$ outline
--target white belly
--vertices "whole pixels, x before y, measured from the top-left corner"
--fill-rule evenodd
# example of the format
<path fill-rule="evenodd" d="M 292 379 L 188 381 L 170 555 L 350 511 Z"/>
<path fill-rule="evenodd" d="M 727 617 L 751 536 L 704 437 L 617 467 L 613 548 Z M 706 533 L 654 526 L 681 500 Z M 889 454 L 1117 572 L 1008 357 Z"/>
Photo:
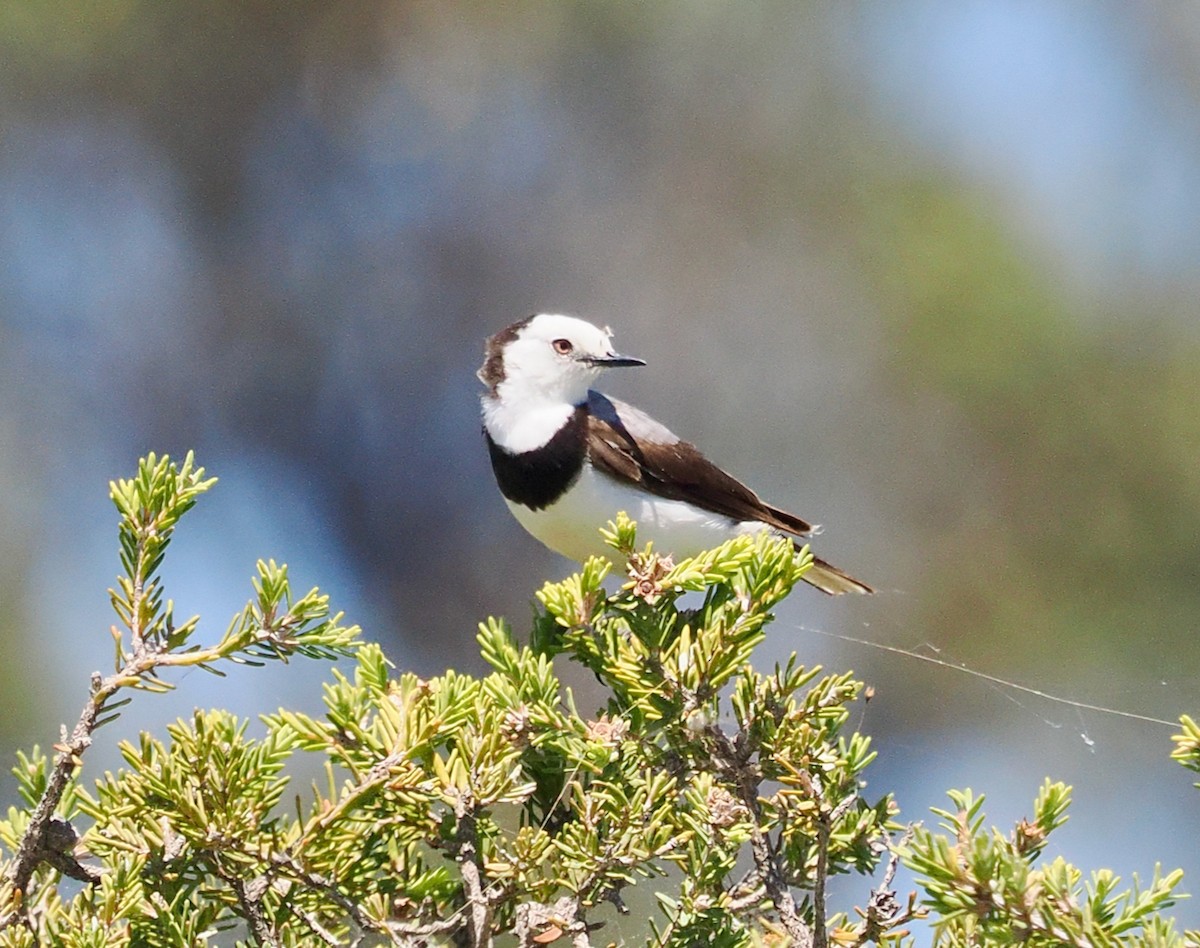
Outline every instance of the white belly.
<path fill-rule="evenodd" d="M 682 501 L 659 498 L 598 472 L 586 463 L 578 480 L 562 497 L 547 509 L 536 511 L 508 500 L 509 508 L 525 529 L 549 548 L 580 563 L 592 554 L 611 555 L 615 552 L 604 544 L 599 531 L 622 510 L 636 522 L 639 547 L 653 540 L 655 552 L 674 555 L 677 561 L 711 548 L 739 534 L 757 532 L 768 528 L 757 521 L 741 522 L 697 508 Z"/>

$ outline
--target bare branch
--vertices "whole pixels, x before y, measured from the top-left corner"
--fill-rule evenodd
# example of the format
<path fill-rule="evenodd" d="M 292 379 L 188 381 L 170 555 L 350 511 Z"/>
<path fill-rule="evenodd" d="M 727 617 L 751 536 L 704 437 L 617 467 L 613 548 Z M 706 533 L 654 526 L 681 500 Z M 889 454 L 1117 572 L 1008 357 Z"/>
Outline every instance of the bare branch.
<path fill-rule="evenodd" d="M 485 948 L 492 945 L 490 926 L 491 906 L 483 884 L 482 858 L 479 848 L 477 817 L 474 800 L 469 791 L 461 791 L 455 803 L 455 813 L 457 824 L 455 839 L 455 855 L 463 881 L 467 912 L 467 944 L 472 948 Z"/>
<path fill-rule="evenodd" d="M 804 948 L 814 947 L 814 931 L 804 922 L 786 880 L 786 876 L 778 854 L 768 832 L 763 829 L 763 816 L 758 790 L 762 778 L 758 767 L 748 759 L 748 750 L 736 748 L 728 736 L 716 726 L 708 726 L 705 732 L 714 745 L 714 760 L 738 789 L 738 795 L 750 814 L 751 851 L 757 873 L 767 896 L 779 914 L 780 921 L 794 945 Z M 823 928 L 823 914 L 816 913 L 818 927 Z"/>
<path fill-rule="evenodd" d="M 247 881 L 235 876 L 226 876 L 225 881 L 231 886 L 245 917 L 249 922 L 253 936 L 258 943 L 269 948 L 276 948 L 281 944 L 276 933 L 266 917 L 260 900 L 269 883 L 267 879 L 261 878 Z"/>
<path fill-rule="evenodd" d="M 524 902 L 517 906 L 513 934 L 517 936 L 519 948 L 536 948 L 540 938 L 570 936 L 573 948 L 591 948 L 588 925 L 581 918 L 578 897 L 565 896 L 551 904 Z"/>

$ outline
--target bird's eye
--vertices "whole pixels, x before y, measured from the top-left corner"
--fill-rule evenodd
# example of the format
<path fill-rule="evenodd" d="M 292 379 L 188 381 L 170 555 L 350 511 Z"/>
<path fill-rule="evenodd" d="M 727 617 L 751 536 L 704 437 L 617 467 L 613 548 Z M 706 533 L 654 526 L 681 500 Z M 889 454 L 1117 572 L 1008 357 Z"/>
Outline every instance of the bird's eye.
<path fill-rule="evenodd" d="M 552 345 L 555 351 L 561 355 L 567 355 L 571 353 L 574 348 L 573 344 L 570 340 L 563 338 L 553 340 Z"/>

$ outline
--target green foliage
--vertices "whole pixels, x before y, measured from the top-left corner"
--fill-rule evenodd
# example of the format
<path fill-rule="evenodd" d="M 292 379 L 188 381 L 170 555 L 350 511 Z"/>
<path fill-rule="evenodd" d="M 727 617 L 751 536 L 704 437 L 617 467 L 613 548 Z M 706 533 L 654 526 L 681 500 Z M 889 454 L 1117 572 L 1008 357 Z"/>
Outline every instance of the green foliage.
<path fill-rule="evenodd" d="M 188 454 L 181 465 L 152 454 L 139 463 L 136 477 L 111 483 L 111 497 L 119 513 L 120 560 L 124 570 L 110 596 L 119 624 L 111 629 L 115 648 L 114 670 L 108 677 L 95 673 L 78 722 L 57 746 L 52 762 L 38 750 L 19 758 L 16 774 L 27 809 L 9 808 L 8 819 L 0 822 L 0 842 L 8 852 L 0 885 L 0 943 L 24 944 L 28 935 L 57 944 L 117 944 L 137 929 L 136 919 L 154 919 L 174 933 L 164 943 L 193 929 L 199 934 L 226 915 L 196 892 L 197 914 L 185 917 L 173 914 L 181 891 L 162 887 L 169 875 L 147 885 L 146 871 L 162 856 L 153 846 L 188 826 L 170 821 L 151 827 L 152 800 L 185 804 L 200 833 L 213 831 L 201 789 L 219 785 L 230 774 L 213 768 L 238 764 L 215 753 L 211 738 L 232 726 L 227 719 L 196 717 L 196 740 L 188 745 L 182 726 L 169 730 L 174 742 L 170 752 L 144 735 L 140 754 L 123 747 L 131 771 L 101 782 L 94 798 L 77 784 L 77 773 L 96 728 L 117 719 L 131 689 L 159 693 L 173 687 L 161 674 L 171 667 L 195 666 L 221 675 L 223 662 L 251 664 L 298 655 L 321 658 L 352 654 L 358 646 L 358 628 L 341 626 L 341 615 L 329 615 L 328 599 L 316 590 L 294 599 L 285 566 L 260 561 L 252 599 L 215 646 L 194 644 L 198 616 L 176 625 L 171 600 L 165 599 L 159 571 L 178 521 L 214 483 Z M 288 749 L 269 743 L 248 753 L 258 776 L 272 772 L 266 760 Z M 269 794 L 258 780 L 248 780 L 259 816 L 266 815 L 283 784 Z M 89 884 L 74 899 L 62 903 L 57 883 L 61 875 Z M 81 840 L 72 822 L 82 816 L 95 821 Z M 100 869 L 80 862 L 84 854 L 101 857 Z M 226 832 L 236 834 L 236 812 L 227 813 Z M 192 754 L 185 763 L 176 756 L 190 746 Z M 182 797 L 188 785 L 185 775 L 197 783 Z"/>
<path fill-rule="evenodd" d="M 169 648 L 176 648 L 184 643 L 197 624 L 197 616 L 178 627 L 174 626 L 172 603 L 163 608 L 161 587 L 156 574 L 179 520 L 215 482 L 215 478 L 203 480 L 204 468 L 194 468 L 194 457 L 189 453 L 182 466 L 176 468 L 166 456 L 159 460 L 153 453 L 141 460 L 136 478 L 110 482 L 110 495 L 121 516 L 119 527 L 120 558 L 126 574 L 118 578 L 118 590 L 109 592 L 113 606 L 135 644 L 146 639 L 158 639 Z M 118 661 L 127 657 L 118 645 Z"/>
<path fill-rule="evenodd" d="M 763 674 L 749 663 L 775 608 L 812 564 L 809 555 L 768 536 L 743 537 L 679 565 L 636 544 L 636 527 L 622 515 L 606 534 L 628 575 L 614 592 L 609 559 L 593 558 L 572 578 L 542 587 L 529 645 L 521 645 L 503 620 L 481 623 L 477 641 L 491 672 L 478 678 L 449 671 L 430 680 L 392 669 L 381 649 L 341 626 L 318 591 L 293 598 L 284 566 L 260 562 L 252 599 L 214 646 L 196 645 L 197 619 L 175 626 L 157 574 L 177 520 L 211 484 L 189 458 L 179 467 L 151 456 L 133 480 L 114 483 L 125 575 L 111 596 L 122 626 L 114 675 L 96 678 L 75 731 L 51 761 L 36 748 L 15 767 L 21 800 L 0 823 L 3 879 L 0 945 L 194 945 L 219 937 L 263 945 L 487 945 L 504 933 L 520 944 L 589 944 L 638 886 L 652 890 L 659 914 L 640 930 L 655 945 L 909 944 L 908 922 L 930 912 L 938 944 L 1174 945 L 1182 942 L 1159 913 L 1170 904 L 1180 873 L 1157 877 L 1148 888 L 1119 892 L 1111 873 L 1082 874 L 1061 860 L 1039 863 L 1048 836 L 1066 820 L 1069 790 L 1047 781 L 1028 820 L 1006 838 L 985 828 L 980 797 L 952 793 L 953 809 L 938 811 L 945 833 L 915 827 L 894 847 L 896 807 L 889 796 L 867 799 L 863 776 L 874 755 L 868 738 L 845 729 L 860 682 L 791 660 Z M 322 659 L 353 655 L 353 669 L 332 668 L 321 717 L 280 708 L 255 727 L 221 710 L 203 712 L 122 744 L 123 768 L 82 784 L 77 771 L 94 729 L 117 714 L 123 689 L 163 690 L 162 668 L 193 664 L 219 673 L 225 661 L 255 664 L 296 655 Z M 874 872 L 886 857 L 883 879 L 853 915 L 831 911 L 825 892 L 831 874 Z M 606 690 L 604 707 L 582 713 L 555 670 L 563 660 L 585 665 Z M 922 880 L 925 908 L 889 889 L 901 853 Z M 306 791 L 294 790 L 289 767 L 315 756 L 324 776 Z M 1177 757 L 1196 768 L 1200 734 L 1186 718 Z"/>
<path fill-rule="evenodd" d="M 1171 757 L 1178 761 L 1189 770 L 1200 772 L 1200 725 L 1189 716 L 1185 715 L 1180 718 L 1182 731 L 1172 738 L 1176 745 Z M 1200 783 L 1195 785 L 1200 789 Z"/>
<path fill-rule="evenodd" d="M 984 826 L 983 799 L 966 790 L 949 793 L 954 810 L 934 809 L 947 836 L 916 827 L 906 853 L 906 861 L 918 874 L 927 896 L 926 903 L 935 913 L 936 945 L 949 946 L 1026 944 L 1038 948 L 1055 946 L 1182 945 L 1185 940 L 1174 933 L 1172 923 L 1158 914 L 1174 903 L 1174 890 L 1183 877 L 1181 869 L 1164 875 L 1157 871 L 1149 886 L 1143 889 L 1135 878 L 1133 888 L 1118 892 L 1119 879 L 1108 870 L 1099 870 L 1085 883 L 1081 871 L 1060 857 L 1040 866 L 1037 861 L 1046 844 L 1048 835 L 1066 821 L 1071 788 L 1047 780 L 1034 803 L 1034 819 L 1019 821 L 1008 838 Z M 1187 943 L 1195 944 L 1195 935 L 1189 934 Z"/>
<path fill-rule="evenodd" d="M 141 460 L 136 478 L 111 482 L 110 495 L 121 516 L 119 525 L 120 557 L 125 573 L 109 596 L 128 638 L 115 633 L 117 678 L 113 692 L 125 686 L 158 692 L 172 687 L 157 676 L 163 667 L 193 665 L 221 675 L 215 663 L 224 660 L 250 665 L 268 659 L 286 659 L 293 654 L 329 659 L 352 653 L 359 629 L 340 626 L 341 614 L 329 616 L 328 599 L 315 588 L 294 602 L 285 566 L 259 560 L 253 586 L 256 594 L 214 647 L 204 648 L 189 644 L 200 620 L 197 615 L 176 626 L 170 599 L 165 603 L 158 571 L 178 521 L 217 480 L 204 478 L 204 469 L 195 467 L 191 452 L 180 466 L 152 454 Z"/>

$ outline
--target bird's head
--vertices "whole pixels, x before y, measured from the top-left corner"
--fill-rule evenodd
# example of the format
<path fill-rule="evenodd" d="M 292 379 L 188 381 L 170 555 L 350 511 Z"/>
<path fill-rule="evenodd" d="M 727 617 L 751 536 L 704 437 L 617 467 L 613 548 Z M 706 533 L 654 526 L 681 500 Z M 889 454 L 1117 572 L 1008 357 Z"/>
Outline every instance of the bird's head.
<path fill-rule="evenodd" d="M 610 330 L 599 328 L 579 318 L 557 314 L 538 314 L 517 322 L 491 337 L 487 342 L 485 362 L 477 374 L 491 393 L 500 397 L 542 402 L 563 402 L 574 405 L 586 401 L 588 390 L 606 368 L 645 365 L 643 360 L 617 354 L 612 347 Z"/>

